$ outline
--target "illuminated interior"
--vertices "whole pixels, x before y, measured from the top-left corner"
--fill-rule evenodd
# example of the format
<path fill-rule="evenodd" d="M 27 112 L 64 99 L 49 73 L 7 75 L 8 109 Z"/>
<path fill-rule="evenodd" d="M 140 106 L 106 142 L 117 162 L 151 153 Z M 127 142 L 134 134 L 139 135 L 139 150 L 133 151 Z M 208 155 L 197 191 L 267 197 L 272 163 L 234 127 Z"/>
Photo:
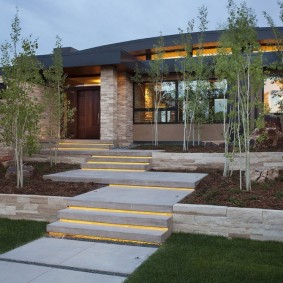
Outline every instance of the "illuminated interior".
<path fill-rule="evenodd" d="M 192 55 L 193 57 L 200 56 L 213 56 L 217 55 L 218 49 L 218 43 L 216 42 L 209 42 L 203 44 L 203 49 L 199 51 L 199 44 L 194 44 L 192 50 Z M 185 51 L 183 46 L 168 46 L 163 49 L 165 50 L 164 54 L 162 58 L 165 59 L 174 59 L 181 58 L 186 56 L 186 51 Z M 260 46 L 260 51 L 263 52 L 274 52 L 278 51 L 278 46 L 274 40 L 261 40 L 260 42 L 259 40 Z M 141 50 L 139 54 L 133 54 L 139 61 L 149 60 L 150 56 L 150 60 L 154 60 L 158 59 L 158 55 L 156 53 L 156 49 L 153 48 L 149 50 L 149 56 L 144 53 L 145 52 Z M 226 53 L 230 53 L 229 49 Z M 254 51 L 257 52 L 259 51 Z"/>
<path fill-rule="evenodd" d="M 99 86 L 101 83 L 100 76 L 95 76 L 91 77 L 81 77 L 67 78 L 67 85 L 72 86 L 70 87 L 87 86 Z"/>

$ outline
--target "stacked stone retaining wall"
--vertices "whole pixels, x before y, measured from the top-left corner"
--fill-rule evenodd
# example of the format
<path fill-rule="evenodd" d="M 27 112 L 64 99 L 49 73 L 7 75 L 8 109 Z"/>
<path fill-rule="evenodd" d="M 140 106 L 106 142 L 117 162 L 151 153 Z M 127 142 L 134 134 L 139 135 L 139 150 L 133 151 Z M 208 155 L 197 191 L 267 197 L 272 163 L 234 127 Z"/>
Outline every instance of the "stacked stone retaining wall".
<path fill-rule="evenodd" d="M 283 211 L 281 210 L 253 209 L 255 208 L 243 208 L 220 206 L 201 205 L 189 204 L 176 204 L 173 208 L 173 232 L 197 233 L 199 234 L 216 235 L 234 238 L 244 238 L 258 240 L 268 240 L 283 241 Z"/>
<path fill-rule="evenodd" d="M 0 194 L 0 218 L 21 219 L 38 220 L 52 222 L 57 220 L 56 214 L 58 210 L 63 209 L 67 207 L 69 198 L 66 197 L 48 196 L 28 195 L 4 194 Z"/>

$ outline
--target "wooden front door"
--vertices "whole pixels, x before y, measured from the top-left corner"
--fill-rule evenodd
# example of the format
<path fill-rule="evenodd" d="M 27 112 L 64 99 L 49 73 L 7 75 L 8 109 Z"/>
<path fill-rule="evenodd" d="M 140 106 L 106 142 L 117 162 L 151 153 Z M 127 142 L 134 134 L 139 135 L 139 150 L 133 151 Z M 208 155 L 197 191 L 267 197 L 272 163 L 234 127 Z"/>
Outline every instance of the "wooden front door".
<path fill-rule="evenodd" d="M 70 91 L 69 96 L 71 107 L 75 107 L 76 111 L 74 116 L 74 120 L 72 124 L 69 128 L 69 132 L 72 132 L 71 137 L 78 139 L 100 139 L 100 94 L 99 89 L 79 89 Z"/>

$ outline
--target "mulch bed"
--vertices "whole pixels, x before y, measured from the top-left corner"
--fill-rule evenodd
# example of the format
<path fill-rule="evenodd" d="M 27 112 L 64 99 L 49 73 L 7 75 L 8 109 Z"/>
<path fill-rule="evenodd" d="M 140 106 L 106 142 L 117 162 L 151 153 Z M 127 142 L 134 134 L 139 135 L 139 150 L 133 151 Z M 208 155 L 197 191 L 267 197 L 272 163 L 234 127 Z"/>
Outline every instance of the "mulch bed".
<path fill-rule="evenodd" d="M 270 209 L 283 210 L 283 171 L 280 171 L 279 178 L 273 181 L 268 181 L 264 183 L 252 183 L 252 188 L 251 192 L 247 192 L 243 188 L 242 192 L 239 188 L 239 172 L 235 171 L 231 177 L 223 177 L 223 171 L 212 169 L 199 169 L 196 171 L 191 171 L 193 173 L 197 172 L 202 173 L 208 173 L 208 176 L 201 181 L 193 193 L 184 199 L 183 199 L 182 203 L 195 204 L 220 205 L 224 206 L 257 208 Z M 186 172 L 191 172 L 189 171 L 183 171 Z"/>
<path fill-rule="evenodd" d="M 208 173 L 208 176 L 201 181 L 194 192 L 184 199 L 181 203 L 220 205 L 238 207 L 264 208 L 267 209 L 279 209 L 283 210 L 283 171 L 280 171 L 280 175 L 278 179 L 261 184 L 257 183 L 253 183 L 251 192 L 239 191 L 239 173 L 235 171 L 231 177 L 223 177 L 223 172 L 220 170 L 206 168 L 195 171 L 184 170 L 181 172 L 204 173 Z M 47 195 L 52 196 L 61 196 L 70 197 L 103 187 L 103 184 L 87 183 L 55 182 L 48 180 L 43 180 L 42 175 L 70 170 L 79 168 L 79 165 L 61 164 L 51 167 L 49 163 L 29 163 L 29 165 L 33 165 L 35 169 L 35 174 L 31 179 L 25 180 L 23 188 L 17 189 L 15 180 L 9 180 L 5 179 L 6 168 L 0 166 L 0 193 L 11 194 Z"/>
<path fill-rule="evenodd" d="M 50 167 L 50 163 L 27 163 L 35 167 L 35 175 L 29 179 L 24 179 L 24 187 L 17 189 L 16 186 L 16 181 L 11 179 L 5 179 L 6 168 L 0 165 L 0 193 L 5 194 L 19 194 L 36 195 L 59 196 L 71 197 L 94 190 L 102 187 L 106 185 L 91 183 L 83 183 L 61 182 L 54 182 L 50 180 L 44 180 L 42 176 L 48 174 L 66 171 L 68 170 L 79 169 L 79 165 L 67 164 L 57 164 L 56 166 Z"/>
<path fill-rule="evenodd" d="M 141 145 L 137 145 L 132 149 L 145 150 L 164 150 L 165 152 L 186 153 L 224 153 L 224 146 L 222 145 L 215 145 L 213 144 L 209 146 L 209 145 L 204 146 L 200 145 L 200 146 L 195 145 L 195 146 L 190 145 L 188 150 L 187 151 L 183 151 L 183 146 L 180 144 L 160 144 L 157 146 L 155 146 L 151 144 L 139 144 Z M 251 152 L 282 152 L 283 150 L 283 141 L 282 141 L 275 147 L 271 147 L 262 149 L 256 148 L 251 149 Z"/>

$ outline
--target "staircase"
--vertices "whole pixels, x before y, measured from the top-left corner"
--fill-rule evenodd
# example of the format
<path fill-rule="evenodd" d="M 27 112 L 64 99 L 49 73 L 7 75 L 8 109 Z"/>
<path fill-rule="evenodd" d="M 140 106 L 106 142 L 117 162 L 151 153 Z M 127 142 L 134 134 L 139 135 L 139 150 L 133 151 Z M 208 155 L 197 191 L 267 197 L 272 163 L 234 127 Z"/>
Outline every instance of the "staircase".
<path fill-rule="evenodd" d="M 171 235 L 173 218 L 172 213 L 173 205 L 178 202 L 192 192 L 193 188 L 184 188 L 184 180 L 176 173 L 170 177 L 168 173 L 154 177 L 156 173 L 151 172 L 139 173 L 150 169 L 152 156 L 151 151 L 123 150 L 111 149 L 114 145 L 99 141 L 72 141 L 60 142 L 59 152 L 70 153 L 79 152 L 90 153 L 91 157 L 87 158 L 85 163 L 81 164 L 80 172 L 72 172 L 72 178 L 76 174 L 87 174 L 90 178 L 99 175 L 95 180 L 99 183 L 111 180 L 118 183 L 71 198 L 69 202 L 69 207 L 58 212 L 58 221 L 47 226 L 47 230 L 50 237 L 71 238 L 77 238 L 148 244 L 160 245 Z M 195 184 L 194 180 L 191 184 Z"/>
<path fill-rule="evenodd" d="M 110 150 L 106 151 L 104 150 L 94 152 L 96 153 L 87 159 L 85 163 L 80 166 L 84 170 L 96 170 L 119 171 L 126 171 L 130 172 L 151 170 L 151 165 L 152 153 L 147 151 L 143 152 L 144 151 L 122 150 Z"/>
<path fill-rule="evenodd" d="M 126 242 L 160 245 L 171 235 L 173 218 L 172 214 L 173 204 L 177 202 L 193 191 L 193 189 L 147 186 L 110 185 L 97 190 L 70 199 L 68 208 L 58 212 L 58 221 L 47 226 L 47 230 L 50 237 L 63 237 Z"/>
<path fill-rule="evenodd" d="M 90 155 L 97 151 L 106 151 L 114 147 L 114 145 L 112 142 L 100 140 L 77 140 L 71 139 L 69 140 L 61 140 L 59 144 L 58 145 L 58 154 L 67 155 L 85 154 Z"/>

